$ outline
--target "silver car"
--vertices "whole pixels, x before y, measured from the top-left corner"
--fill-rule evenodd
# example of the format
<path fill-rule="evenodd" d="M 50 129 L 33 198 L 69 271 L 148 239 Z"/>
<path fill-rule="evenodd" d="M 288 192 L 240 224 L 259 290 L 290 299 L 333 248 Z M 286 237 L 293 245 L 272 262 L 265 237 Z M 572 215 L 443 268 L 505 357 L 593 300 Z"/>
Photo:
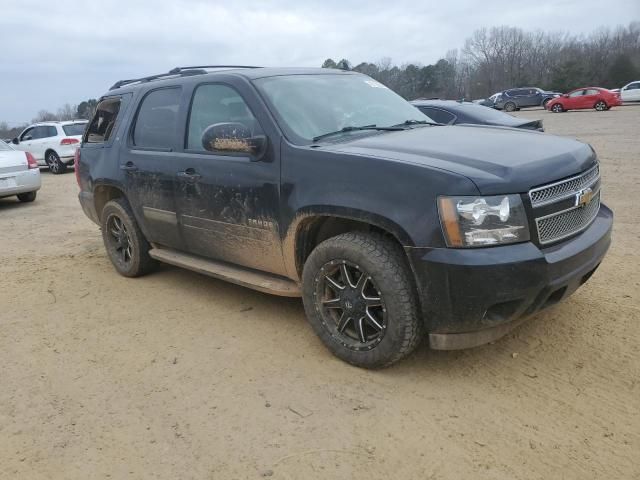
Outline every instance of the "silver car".
<path fill-rule="evenodd" d="M 41 188 L 41 182 L 40 173 L 37 162 L 30 153 L 16 150 L 4 142 L 0 142 L 0 198 L 16 195 L 21 202 L 33 202 L 36 198 L 36 192 Z"/>

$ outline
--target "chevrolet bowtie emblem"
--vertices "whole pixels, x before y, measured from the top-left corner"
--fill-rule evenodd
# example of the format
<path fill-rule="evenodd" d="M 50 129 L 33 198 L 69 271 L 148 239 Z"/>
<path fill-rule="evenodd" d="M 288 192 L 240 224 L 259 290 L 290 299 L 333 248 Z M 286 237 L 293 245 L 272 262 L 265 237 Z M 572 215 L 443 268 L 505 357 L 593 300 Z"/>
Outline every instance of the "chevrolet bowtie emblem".
<path fill-rule="evenodd" d="M 576 206 L 580 206 L 581 207 L 586 205 L 590 203 L 594 195 L 594 193 L 592 189 L 591 188 L 587 188 L 583 190 L 576 194 Z"/>

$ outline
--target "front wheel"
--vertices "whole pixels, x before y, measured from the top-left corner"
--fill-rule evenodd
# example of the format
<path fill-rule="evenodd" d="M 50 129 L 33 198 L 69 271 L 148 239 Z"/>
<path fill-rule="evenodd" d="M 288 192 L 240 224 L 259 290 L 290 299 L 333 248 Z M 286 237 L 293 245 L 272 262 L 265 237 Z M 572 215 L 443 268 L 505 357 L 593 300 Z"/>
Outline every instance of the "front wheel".
<path fill-rule="evenodd" d="M 596 111 L 603 111 L 607 110 L 607 104 L 603 101 L 598 101 L 595 105 L 594 107 Z"/>
<path fill-rule="evenodd" d="M 564 110 L 561 104 L 557 103 L 558 104 L 554 104 L 551 108 L 551 111 L 555 113 L 560 113 L 564 111 Z"/>
<path fill-rule="evenodd" d="M 56 152 L 52 151 L 48 151 L 46 155 L 45 160 L 50 172 L 53 174 L 61 174 L 65 172 L 67 167 L 60 159 Z"/>
<path fill-rule="evenodd" d="M 422 321 L 420 317 L 416 291 L 410 269 L 400 247 L 383 236 L 356 232 L 350 232 L 328 239 L 316 247 L 306 261 L 303 272 L 303 300 L 307 317 L 313 329 L 330 351 L 342 360 L 357 366 L 367 368 L 382 368 L 401 360 L 414 350 L 422 336 Z"/>
<path fill-rule="evenodd" d="M 121 197 L 108 202 L 103 208 L 101 218 L 101 225 L 103 240 L 107 253 L 113 265 L 120 274 L 127 277 L 135 277 L 143 275 L 152 270 L 156 263 L 149 255 L 150 246 L 139 227 L 127 201 Z"/>

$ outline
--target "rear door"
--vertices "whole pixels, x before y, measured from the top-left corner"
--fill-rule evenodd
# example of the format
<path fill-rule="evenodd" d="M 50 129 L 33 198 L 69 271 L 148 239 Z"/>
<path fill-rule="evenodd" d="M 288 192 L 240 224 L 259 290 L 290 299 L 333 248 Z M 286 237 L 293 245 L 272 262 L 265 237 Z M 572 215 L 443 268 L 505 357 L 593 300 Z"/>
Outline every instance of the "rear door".
<path fill-rule="evenodd" d="M 279 233 L 279 195 L 280 173 L 279 146 L 275 132 L 266 129 L 274 127 L 266 119 L 264 108 L 256 99 L 255 93 L 242 82 L 233 79 L 228 82 L 204 83 L 195 86 L 191 100 L 191 106 L 186 119 L 186 131 L 183 153 L 178 155 L 173 174 L 179 176 L 177 196 L 180 222 L 187 250 L 192 253 L 278 274 L 285 274 Z M 247 134 L 243 137 L 230 136 L 231 145 L 203 142 L 203 135 L 212 125 L 233 124 L 237 130 Z M 265 138 L 270 138 L 259 157 L 232 144 L 246 138 Z"/>
<path fill-rule="evenodd" d="M 600 100 L 602 100 L 602 95 L 599 90 L 593 89 L 586 89 L 584 94 L 581 98 L 581 108 L 585 109 L 594 108 L 595 104 Z"/>
<path fill-rule="evenodd" d="M 121 142 L 123 146 L 119 158 L 119 167 L 124 173 L 124 181 L 127 197 L 147 238 L 151 242 L 177 249 L 183 249 L 183 243 L 179 231 L 176 209 L 175 194 L 177 178 L 176 173 L 179 168 L 176 164 L 175 151 L 179 144 L 178 121 L 182 91 L 180 86 L 160 87 L 146 92 L 139 103 L 128 131 L 126 141 Z"/>
<path fill-rule="evenodd" d="M 640 101 L 640 82 L 634 82 L 629 84 L 625 89 L 621 91 L 621 97 L 623 101 Z"/>

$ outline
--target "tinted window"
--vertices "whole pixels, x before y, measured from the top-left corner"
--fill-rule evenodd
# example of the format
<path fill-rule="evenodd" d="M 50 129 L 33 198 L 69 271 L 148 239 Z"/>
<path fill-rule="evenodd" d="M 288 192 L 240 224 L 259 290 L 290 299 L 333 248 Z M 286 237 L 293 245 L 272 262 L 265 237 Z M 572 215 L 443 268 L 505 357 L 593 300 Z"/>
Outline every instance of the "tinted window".
<path fill-rule="evenodd" d="M 48 126 L 44 128 L 46 128 L 45 137 L 54 137 L 58 135 L 58 132 L 56 127 L 54 126 Z"/>
<path fill-rule="evenodd" d="M 88 125 L 84 124 L 74 124 L 77 125 L 82 125 L 83 129 L 86 127 L 84 142 L 91 143 L 102 143 L 107 141 L 113 132 L 120 108 L 121 101 L 119 97 L 102 100 L 97 106 L 92 120 Z"/>
<path fill-rule="evenodd" d="M 136 120 L 133 133 L 133 144 L 139 147 L 167 149 L 173 147 L 177 128 L 177 114 L 179 106 L 181 90 L 178 88 L 167 88 L 153 91 L 146 95 L 141 104 Z"/>
<path fill-rule="evenodd" d="M 440 109 L 428 107 L 419 107 L 421 111 L 434 121 L 438 123 L 447 124 L 455 120 L 456 116 L 446 111 Z"/>
<path fill-rule="evenodd" d="M 73 136 L 82 135 L 84 132 L 87 124 L 85 123 L 74 123 L 76 124 L 71 124 L 62 126 L 62 130 L 63 129 L 65 134 L 69 136 Z"/>
<path fill-rule="evenodd" d="M 192 150 L 205 151 L 202 141 L 202 134 L 209 126 L 221 123 L 236 123 L 240 124 L 250 131 L 252 137 L 260 134 L 260 128 L 257 121 L 243 99 L 233 88 L 223 85 L 201 85 L 196 89 L 194 94 L 189 118 L 186 148 Z"/>
<path fill-rule="evenodd" d="M 628 85 L 626 89 L 627 90 L 631 90 L 640 89 L 640 83 L 633 83 L 629 85 Z"/>
<path fill-rule="evenodd" d="M 33 140 L 46 138 L 52 136 L 55 136 L 55 131 L 55 127 L 45 126 L 35 126 L 30 133 Z M 54 133 L 53 135 L 51 135 L 51 129 L 53 129 Z"/>

